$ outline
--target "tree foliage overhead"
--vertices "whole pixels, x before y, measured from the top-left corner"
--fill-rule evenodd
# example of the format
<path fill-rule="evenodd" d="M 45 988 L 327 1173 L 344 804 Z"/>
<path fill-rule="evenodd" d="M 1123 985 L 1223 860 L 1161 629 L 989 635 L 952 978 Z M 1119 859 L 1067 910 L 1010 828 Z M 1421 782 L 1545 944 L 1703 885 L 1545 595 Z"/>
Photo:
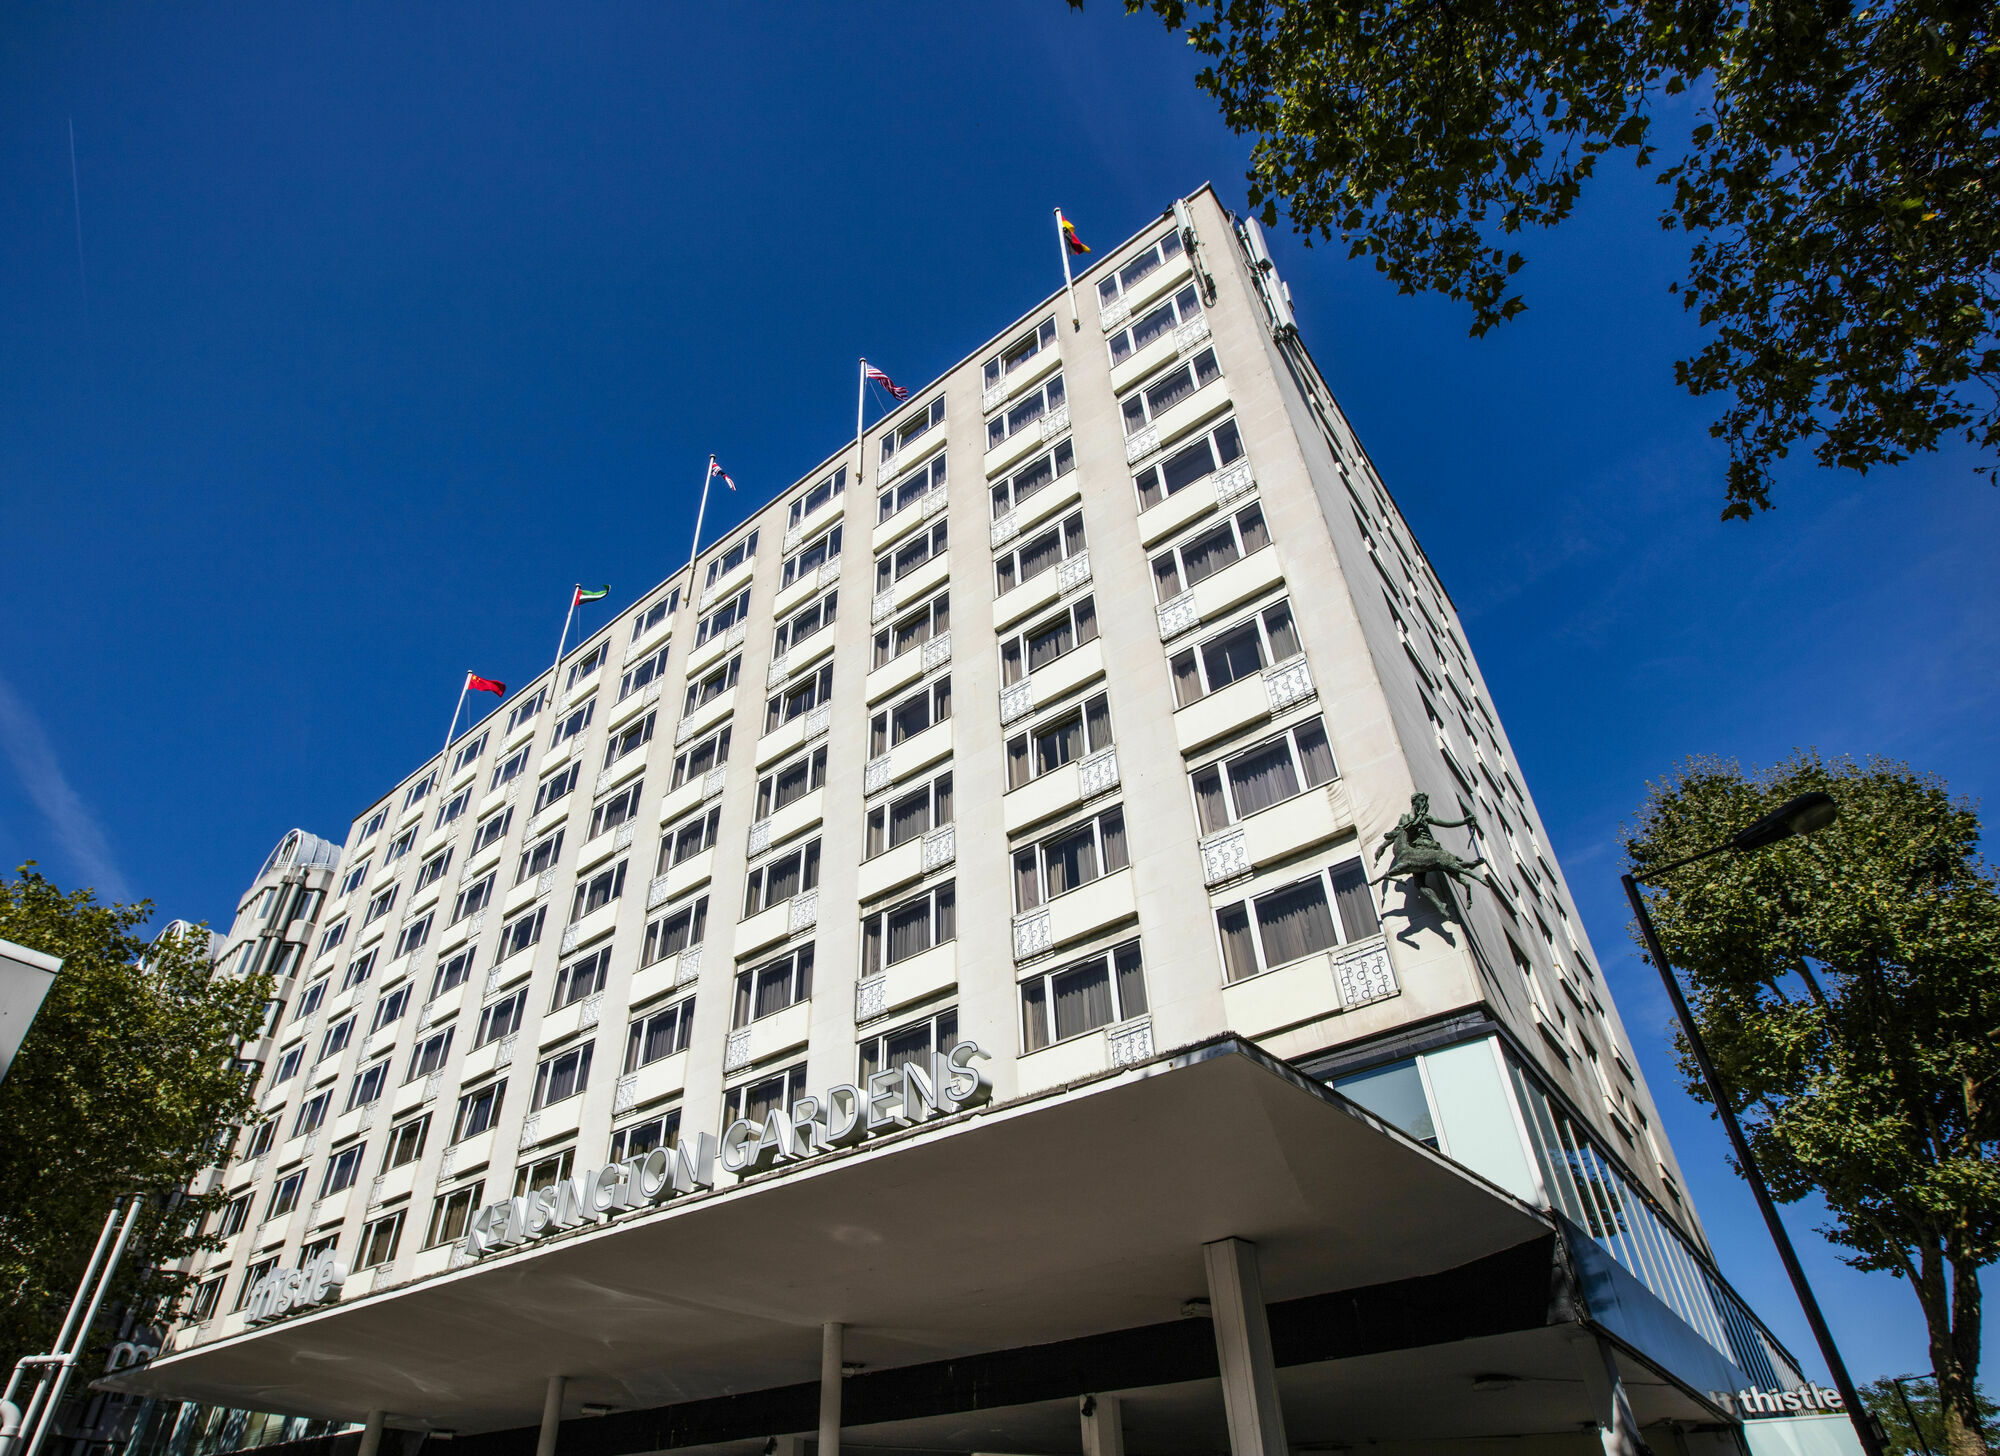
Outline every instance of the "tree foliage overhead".
<path fill-rule="evenodd" d="M 1826 761 L 1809 751 L 1751 777 L 1729 764 L 1699 759 L 1651 790 L 1627 847 L 1634 872 L 1712 847 L 1797 793 L 1823 789 L 1838 801 L 1839 820 L 1820 832 L 1754 852 L 1725 854 L 1667 873 L 1649 901 L 1664 951 L 1688 983 L 1691 1008 L 1773 1195 L 1786 1203 L 1819 1192 L 1833 1218 L 1823 1232 L 1858 1269 L 1886 1271 L 1910 1283 L 1924 1312 L 1952 1456 L 1984 1453 L 1976 1391 L 1981 1325 L 1979 1270 L 2000 1255 L 2000 892 L 1978 854 L 1979 820 L 1942 782 L 1891 762 Z M 1682 1067 L 1691 1095 L 1709 1100 L 1683 1042 Z"/>
<path fill-rule="evenodd" d="M 1437 291 L 1471 306 L 1475 336 L 1522 311 L 1520 232 L 1565 221 L 1606 154 L 1625 152 L 1668 188 L 1662 224 L 1692 235 L 1684 302 L 1709 329 L 1709 342 L 1674 368 L 1682 386 L 1725 401 L 1711 432 L 1729 448 L 1725 519 L 1769 507 L 1774 463 L 1808 444 L 1819 464 L 1863 470 L 1903 460 L 1958 433 L 1987 453 L 2000 450 L 2000 279 L 2000 32 L 1994 4 L 1931 0 L 1860 7 L 1834 0 L 1741 4 L 1704 0 L 1125 0 L 1127 11 L 1151 10 L 1211 61 L 1197 78 L 1235 132 L 1253 134 L 1249 202 L 1273 226 L 1281 204 L 1305 239 L 1340 240 L 1407 292 Z"/>
<path fill-rule="evenodd" d="M 90 890 L 62 892 L 29 864 L 14 882 L 0 881 L 0 937 L 64 960 L 0 1092 L 0 1363 L 49 1348 L 113 1202 L 130 1193 L 149 1195 L 105 1310 L 127 1305 L 148 1312 L 179 1293 L 177 1282 L 157 1267 L 197 1247 L 195 1227 L 219 1196 L 184 1192 L 221 1137 L 251 1113 L 250 1083 L 236 1060 L 237 1047 L 261 1025 L 270 978 L 234 979 L 211 974 L 207 932 L 148 943 L 135 933 L 152 914 L 151 904 L 99 905 Z"/>

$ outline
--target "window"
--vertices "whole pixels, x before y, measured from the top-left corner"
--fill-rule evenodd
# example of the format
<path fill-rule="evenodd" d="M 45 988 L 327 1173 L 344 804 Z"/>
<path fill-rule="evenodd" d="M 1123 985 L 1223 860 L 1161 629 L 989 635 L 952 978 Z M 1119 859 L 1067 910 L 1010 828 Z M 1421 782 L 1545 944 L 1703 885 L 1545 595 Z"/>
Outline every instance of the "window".
<path fill-rule="evenodd" d="M 878 498 L 878 524 L 936 491 L 946 489 L 947 455 L 941 450 L 928 460 L 903 476 L 890 487 L 882 491 Z"/>
<path fill-rule="evenodd" d="M 648 923 L 641 958 L 641 965 L 650 965 L 678 953 L 687 947 L 701 944 L 704 938 L 708 900 L 704 895 L 691 904 L 668 910 Z"/>
<path fill-rule="evenodd" d="M 440 806 L 434 819 L 434 828 L 442 828 L 454 822 L 463 815 L 469 805 L 473 787 L 467 785 Z"/>
<path fill-rule="evenodd" d="M 557 746 L 568 740 L 578 737 L 587 730 L 594 718 L 595 697 L 557 719 L 550 747 Z"/>
<path fill-rule="evenodd" d="M 1137 434 L 1174 406 L 1221 376 L 1213 349 L 1204 349 L 1191 360 L 1168 369 L 1157 375 L 1145 386 L 1122 397 L 1120 405 L 1126 436 Z"/>
<path fill-rule="evenodd" d="M 571 1147 L 521 1166 L 517 1169 L 512 1196 L 519 1197 L 555 1187 L 570 1177 L 573 1169 L 575 1148 Z"/>
<path fill-rule="evenodd" d="M 1321 718 L 1312 717 L 1284 733 L 1215 764 L 1194 771 L 1192 783 L 1202 834 L 1211 834 L 1253 814 L 1331 781 L 1338 775 Z"/>
<path fill-rule="evenodd" d="M 344 896 L 353 893 L 365 882 L 371 863 L 365 859 L 352 868 L 342 883 L 340 894 Z"/>
<path fill-rule="evenodd" d="M 1063 561 L 1084 552 L 1087 545 L 1081 511 L 1076 511 L 1029 538 L 1013 550 L 997 554 L 995 560 L 996 594 L 1002 595 L 1016 587 L 1056 567 Z"/>
<path fill-rule="evenodd" d="M 404 926 L 399 933 L 391 959 L 398 959 L 420 948 L 427 942 L 434 916 L 429 913 Z"/>
<path fill-rule="evenodd" d="M 1052 450 L 1036 457 L 991 487 L 992 511 L 995 520 L 1005 516 L 1039 491 L 1074 469 L 1073 443 L 1066 438 Z"/>
<path fill-rule="evenodd" d="M 709 561 L 705 582 L 705 587 L 712 587 L 722 577 L 733 571 L 755 555 L 759 534 L 753 530 L 745 537 L 732 544 L 722 554 Z"/>
<path fill-rule="evenodd" d="M 677 606 L 680 588 L 674 587 L 639 612 L 634 618 L 631 641 L 636 642 L 670 616 Z"/>
<path fill-rule="evenodd" d="M 414 842 L 417 830 L 416 825 L 411 825 L 393 839 L 385 852 L 384 861 L 385 865 L 395 862 L 408 853 Z"/>
<path fill-rule="evenodd" d="M 266 1258 L 251 1264 L 246 1268 L 235 1308 L 241 1310 L 247 1302 L 252 1291 L 262 1279 L 276 1269 L 280 1255 L 274 1254 Z"/>
<path fill-rule="evenodd" d="M 731 735 L 731 728 L 726 726 L 719 731 L 698 741 L 691 747 L 676 757 L 670 789 L 678 789 L 690 781 L 700 779 L 713 770 L 722 767 L 728 760 Z"/>
<path fill-rule="evenodd" d="M 301 994 L 293 1016 L 294 1021 L 302 1021 L 310 1017 L 318 1010 L 324 999 L 330 978 L 323 977 L 309 984 Z"/>
<path fill-rule="evenodd" d="M 410 1000 L 411 986 L 406 983 L 379 999 L 371 1020 L 370 1035 L 398 1021 L 406 1011 Z"/>
<path fill-rule="evenodd" d="M 1040 844 L 1016 851 L 1014 856 L 1016 912 L 1024 912 L 1106 875 L 1125 868 L 1128 860 L 1121 806 L 1115 807 Z"/>
<path fill-rule="evenodd" d="M 952 772 L 946 771 L 913 791 L 869 811 L 866 826 L 865 857 L 871 858 L 952 821 Z"/>
<path fill-rule="evenodd" d="M 750 871 L 747 876 L 744 919 L 788 900 L 797 894 L 814 889 L 819 879 L 820 840 L 816 837 L 798 848 L 776 855 Z"/>
<path fill-rule="evenodd" d="M 594 839 L 599 835 L 613 830 L 637 817 L 643 786 L 643 780 L 634 781 L 594 807 L 586 839 Z"/>
<path fill-rule="evenodd" d="M 731 1029 L 737 1029 L 810 998 L 812 981 L 813 945 L 808 944 L 758 969 L 740 971 L 736 977 Z"/>
<path fill-rule="evenodd" d="M 583 1093 L 587 1088 L 595 1041 L 586 1041 L 539 1063 L 530 1112 Z"/>
<path fill-rule="evenodd" d="M 541 937 L 547 907 L 543 905 L 518 915 L 503 927 L 496 960 L 503 960 L 538 943 Z"/>
<path fill-rule="evenodd" d="M 427 1112 L 390 1127 L 381 1167 L 384 1173 L 414 1161 L 421 1156 L 425 1144 L 430 1114 Z"/>
<path fill-rule="evenodd" d="M 297 1112 L 291 1134 L 294 1139 L 316 1132 L 323 1124 L 330 1106 L 331 1090 L 321 1092 L 303 1102 Z"/>
<path fill-rule="evenodd" d="M 740 673 L 741 657 L 739 653 L 697 681 L 689 684 L 684 705 L 684 716 L 720 698 L 736 685 Z"/>
<path fill-rule="evenodd" d="M 406 1210 L 398 1209 L 394 1213 L 367 1223 L 363 1229 L 356 1256 L 356 1269 L 364 1270 L 388 1264 L 395 1259 Z"/>
<path fill-rule="evenodd" d="M 787 527 L 796 528 L 802 520 L 844 493 L 847 471 L 843 464 L 831 475 L 823 479 L 791 502 Z"/>
<path fill-rule="evenodd" d="M 432 770 L 421 779 L 409 786 L 403 801 L 403 808 L 407 810 L 427 797 L 436 784 L 436 770 Z"/>
<path fill-rule="evenodd" d="M 621 678 L 618 701 L 622 702 L 636 692 L 644 690 L 663 676 L 669 656 L 669 647 L 663 646 L 626 671 Z"/>
<path fill-rule="evenodd" d="M 1059 372 L 1044 384 L 1028 392 L 1003 412 L 992 417 L 987 423 L 987 449 L 992 450 L 1020 431 L 1065 407 L 1064 378 Z"/>
<path fill-rule="evenodd" d="M 435 972 L 428 1000 L 434 1000 L 464 984 L 469 978 L 477 949 L 470 944 L 440 962 Z"/>
<path fill-rule="evenodd" d="M 778 625 L 774 634 L 773 658 L 782 656 L 833 623 L 836 615 L 838 592 L 832 590 Z"/>
<path fill-rule="evenodd" d="M 862 917 L 862 976 L 870 976 L 943 943 L 955 940 L 955 882 L 947 881 L 926 892 L 886 909 Z"/>
<path fill-rule="evenodd" d="M 363 1144 L 356 1142 L 336 1153 L 329 1159 L 322 1179 L 321 1198 L 327 1197 L 351 1187 L 356 1180 L 364 1149 Z"/>
<path fill-rule="evenodd" d="M 1282 600 L 1170 659 L 1177 704 L 1182 708 L 1240 679 L 1254 676 L 1265 668 L 1300 654 L 1303 650 L 1287 600 Z"/>
<path fill-rule="evenodd" d="M 570 667 L 565 683 L 565 690 L 572 689 L 598 671 L 606 658 L 606 643 L 600 642 L 589 650 Z"/>
<path fill-rule="evenodd" d="M 297 1206 L 305 1175 L 304 1169 L 287 1176 L 276 1184 L 266 1214 L 266 1221 L 289 1214 Z"/>
<path fill-rule="evenodd" d="M 455 899 L 450 922 L 454 924 L 485 909 L 491 900 L 496 874 L 490 871 L 474 883 L 464 888 Z"/>
<path fill-rule="evenodd" d="M 365 843 L 381 830 L 385 822 L 388 811 L 385 806 L 376 810 L 366 821 L 356 839 L 357 846 Z"/>
<path fill-rule="evenodd" d="M 463 1237 L 483 1194 L 483 1181 L 478 1181 L 435 1198 L 425 1245 L 428 1248 L 451 1242 Z"/>
<path fill-rule="evenodd" d="M 280 1085 L 298 1073 L 302 1062 L 303 1044 L 293 1046 L 281 1056 L 274 1070 L 272 1081 L 273 1086 Z"/>
<path fill-rule="evenodd" d="M 212 1317 L 218 1305 L 221 1292 L 228 1275 L 222 1274 L 205 1280 L 196 1287 L 184 1319 L 191 1323 L 200 1323 Z"/>
<path fill-rule="evenodd" d="M 879 757 L 898 744 L 938 723 L 948 720 L 951 715 L 950 675 L 946 674 L 919 688 L 888 708 L 871 715 L 869 758 Z"/>
<path fill-rule="evenodd" d="M 356 1018 L 348 1016 L 328 1027 L 323 1034 L 321 1047 L 316 1062 L 322 1062 L 343 1052 L 350 1043 Z"/>
<path fill-rule="evenodd" d="M 415 1044 L 413 1048 L 409 1070 L 405 1082 L 412 1081 L 440 1070 L 447 1060 L 455 1028 L 448 1027 Z"/>
<path fill-rule="evenodd" d="M 1093 597 L 1086 595 L 1063 607 L 1052 616 L 1002 640 L 1000 644 L 1003 684 L 1010 684 L 1098 637 Z"/>
<path fill-rule="evenodd" d="M 1030 1052 L 1145 1013 L 1148 1007 L 1139 942 L 1134 940 L 1074 965 L 1031 978 L 1021 984 L 1024 1050 Z"/>
<path fill-rule="evenodd" d="M 519 859 L 515 884 L 519 884 L 555 866 L 561 853 L 565 829 L 560 828 L 525 848 Z"/>
<path fill-rule="evenodd" d="M 698 812 L 680 821 L 663 834 L 655 874 L 663 874 L 674 865 L 678 865 L 714 846 L 719 828 L 720 807 L 705 812 Z"/>
<path fill-rule="evenodd" d="M 495 766 L 490 779 L 489 790 L 497 790 L 521 775 L 528 763 L 533 745 L 531 740 L 522 745 Z"/>
<path fill-rule="evenodd" d="M 723 635 L 736 625 L 746 620 L 749 612 L 750 593 L 748 587 L 700 620 L 696 636 L 696 646 L 701 645 L 712 639 Z"/>
<path fill-rule="evenodd" d="M 914 1064 L 929 1075 L 933 1056 L 946 1054 L 958 1044 L 957 1027 L 958 1017 L 955 1006 L 905 1027 L 863 1039 L 858 1048 L 857 1086 L 865 1088 L 868 1077 L 875 1073 Z"/>
<path fill-rule="evenodd" d="M 808 753 L 802 753 L 760 778 L 755 819 L 762 820 L 823 786 L 826 774 L 827 748 L 823 745 Z"/>
<path fill-rule="evenodd" d="M 892 625 L 875 633 L 873 667 L 879 668 L 950 630 L 949 593 L 940 592 Z"/>
<path fill-rule="evenodd" d="M 943 555 L 948 547 L 947 521 L 940 520 L 927 531 L 920 531 L 904 544 L 876 559 L 875 589 L 878 594 L 887 591 L 893 583 L 906 577 L 935 557 Z"/>
<path fill-rule="evenodd" d="M 1379 932 L 1379 924 L 1360 859 L 1349 859 L 1297 882 L 1217 909 L 1216 916 L 1227 980 L 1234 981 Z"/>
<path fill-rule="evenodd" d="M 1435 1150 L 1438 1146 L 1438 1136 L 1416 1058 L 1407 1059 L 1339 1080 L 1332 1084 L 1340 1094 Z"/>
<path fill-rule="evenodd" d="M 1110 746 L 1113 740 L 1108 708 L 1108 695 L 1100 692 L 1077 709 L 1007 739 L 1008 787 L 1010 791 L 1060 767 Z"/>
<path fill-rule="evenodd" d="M 614 1131 L 610 1144 L 610 1161 L 614 1163 L 628 1160 L 661 1147 L 672 1149 L 677 1146 L 681 1112 L 676 1108 L 658 1117 Z"/>
<path fill-rule="evenodd" d="M 220 1211 L 215 1232 L 218 1237 L 227 1238 L 236 1234 L 246 1225 L 252 1201 L 252 1193 L 244 1192 L 226 1203 Z"/>
<path fill-rule="evenodd" d="M 376 959 L 378 947 L 372 947 L 351 959 L 346 968 L 342 979 L 341 990 L 345 991 L 363 983 L 370 977 Z"/>
<path fill-rule="evenodd" d="M 576 886 L 574 893 L 570 920 L 571 924 L 622 897 L 629 860 L 622 860 L 614 867 L 608 868 Z"/>
<path fill-rule="evenodd" d="M 549 690 L 545 685 L 518 701 L 510 711 L 506 723 L 505 733 L 509 735 L 518 727 L 532 720 L 547 700 Z"/>
<path fill-rule="evenodd" d="M 1171 259 L 1181 256 L 1183 247 L 1178 231 L 1170 231 L 1156 243 L 1136 255 L 1122 267 L 1099 282 L 1098 287 L 1100 307 L 1115 303 L 1128 291 Z"/>
<path fill-rule="evenodd" d="M 513 809 L 510 804 L 503 810 L 484 819 L 477 825 L 469 851 L 469 856 L 476 855 L 503 838 L 510 827 Z"/>
<path fill-rule="evenodd" d="M 796 719 L 830 700 L 833 675 L 832 666 L 829 662 L 799 682 L 769 699 L 764 731 L 768 734 L 784 724 Z"/>
<path fill-rule="evenodd" d="M 448 848 L 440 854 L 434 856 L 421 865 L 413 888 L 420 891 L 440 879 L 449 869 L 454 851 Z"/>
<path fill-rule="evenodd" d="M 364 1070 L 354 1079 L 344 1111 L 351 1111 L 359 1107 L 367 1106 L 378 1100 L 386 1088 L 390 1064 L 388 1058 L 383 1058 Z"/>
<path fill-rule="evenodd" d="M 288 923 L 295 923 L 302 920 L 310 921 L 317 916 L 325 893 L 320 890 L 312 890 L 304 893 L 294 902 L 287 917 Z"/>
<path fill-rule="evenodd" d="M 369 901 L 364 915 L 363 928 L 389 913 L 395 903 L 399 889 L 399 885 L 391 884 L 379 892 Z"/>
<path fill-rule="evenodd" d="M 344 918 L 326 929 L 321 936 L 315 956 L 321 958 L 343 943 L 345 939 L 349 922 Z"/>
<path fill-rule="evenodd" d="M 998 355 L 986 361 L 983 370 L 983 389 L 991 390 L 1022 365 L 1056 344 L 1056 327 L 1054 319 L 1050 318 Z"/>
<path fill-rule="evenodd" d="M 909 415 L 881 439 L 881 460 L 886 462 L 898 451 L 905 448 L 932 428 L 942 424 L 945 418 L 945 400 L 939 396 Z"/>
<path fill-rule="evenodd" d="M 603 991 L 608 975 L 610 948 L 608 944 L 601 949 L 571 962 L 558 970 L 550 1010 L 556 1011 Z"/>
<path fill-rule="evenodd" d="M 734 1121 L 743 1120 L 761 1124 L 774 1111 L 789 1112 L 795 1101 L 804 1094 L 805 1064 L 800 1064 L 725 1091 L 723 1123 L 725 1128 Z"/>
<path fill-rule="evenodd" d="M 1259 503 L 1252 503 L 1229 517 L 1151 558 L 1157 602 L 1165 603 L 1219 571 L 1271 544 Z"/>
<path fill-rule="evenodd" d="M 276 1118 L 271 1118 L 259 1123 L 253 1130 L 243 1155 L 244 1160 L 253 1160 L 266 1154 L 274 1144 L 277 1130 Z"/>
<path fill-rule="evenodd" d="M 690 1043 L 695 1000 L 691 997 L 632 1020 L 629 1027 L 622 1074 L 630 1074 L 646 1065 L 687 1050 Z"/>
<path fill-rule="evenodd" d="M 821 535 L 786 560 L 783 565 L 780 589 L 788 588 L 796 581 L 811 577 L 824 566 L 840 557 L 843 543 L 843 527 L 837 523 L 831 531 Z"/>
<path fill-rule="evenodd" d="M 504 1097 L 505 1083 L 503 1079 L 461 1096 L 458 1102 L 451 1142 L 455 1144 L 485 1132 L 495 1125 Z"/>
<path fill-rule="evenodd" d="M 528 988 L 523 988 L 490 1004 L 483 1009 L 476 1031 L 475 1049 L 516 1033 L 522 1022 Z"/>
<path fill-rule="evenodd" d="M 649 742 L 653 737 L 657 716 L 657 712 L 648 712 L 644 716 L 612 734 L 608 740 L 602 767 L 609 768 Z"/>
<path fill-rule="evenodd" d="M 1111 365 L 1117 366 L 1159 339 L 1168 335 L 1179 325 L 1199 316 L 1202 311 L 1196 288 L 1191 282 L 1169 298 L 1150 308 L 1128 327 L 1113 335 L 1109 341 Z"/>

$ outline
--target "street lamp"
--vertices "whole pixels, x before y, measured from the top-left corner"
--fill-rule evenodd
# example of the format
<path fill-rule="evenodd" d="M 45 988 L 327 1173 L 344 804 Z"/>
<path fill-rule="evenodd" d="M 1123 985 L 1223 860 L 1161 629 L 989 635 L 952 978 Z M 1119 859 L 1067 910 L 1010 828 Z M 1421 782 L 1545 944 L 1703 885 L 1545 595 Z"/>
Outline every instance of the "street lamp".
<path fill-rule="evenodd" d="M 1718 1113 L 1833 1380 L 1867 1456 L 1884 1456 L 1882 1443 L 1850 1377 L 1705 1046 L 1638 888 L 1641 878 L 1627 872 L 1621 879 L 1640 927 L 1645 946 L 1661 976 L 1710 1098 Z M 1795 797 L 1741 829 L 1723 843 L 1646 871 L 1642 879 L 1655 884 L 1664 873 L 1727 851 L 1752 852 L 1791 837 L 1812 833 L 1833 822 L 1839 810 L 1831 795 L 1816 790 Z"/>

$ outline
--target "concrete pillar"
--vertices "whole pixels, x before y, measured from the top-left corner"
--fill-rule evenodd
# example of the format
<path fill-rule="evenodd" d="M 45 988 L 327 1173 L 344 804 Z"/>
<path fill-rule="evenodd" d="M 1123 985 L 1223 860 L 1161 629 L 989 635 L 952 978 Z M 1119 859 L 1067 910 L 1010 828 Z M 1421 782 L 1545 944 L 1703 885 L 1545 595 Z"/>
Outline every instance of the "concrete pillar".
<path fill-rule="evenodd" d="M 562 1414 L 562 1406 L 567 1377 L 555 1375 L 548 1378 L 536 1452 L 536 1456 L 555 1456 Z"/>
<path fill-rule="evenodd" d="M 1122 1404 L 1119 1397 L 1093 1394 L 1082 1397 L 1079 1403 L 1082 1431 L 1082 1456 L 1125 1456 L 1122 1426 Z"/>
<path fill-rule="evenodd" d="M 1641 1436 L 1617 1366 L 1615 1349 L 1607 1340 L 1591 1331 L 1579 1331 L 1574 1345 L 1593 1419 L 1598 1428 L 1605 1456 L 1644 1456 L 1648 1449 Z"/>
<path fill-rule="evenodd" d="M 358 1450 L 357 1456 L 377 1456 L 381 1442 L 384 1426 L 385 1412 L 381 1410 L 370 1410 L 367 1415 Z"/>
<path fill-rule="evenodd" d="M 843 1325 L 829 1321 L 822 1326 L 821 1368 L 818 1436 L 818 1456 L 838 1456 L 842 1413 Z"/>
<path fill-rule="evenodd" d="M 1255 1244 L 1231 1237 L 1204 1245 L 1203 1251 L 1232 1456 L 1288 1456 L 1288 1447 L 1275 1376 L 1275 1368 Z"/>

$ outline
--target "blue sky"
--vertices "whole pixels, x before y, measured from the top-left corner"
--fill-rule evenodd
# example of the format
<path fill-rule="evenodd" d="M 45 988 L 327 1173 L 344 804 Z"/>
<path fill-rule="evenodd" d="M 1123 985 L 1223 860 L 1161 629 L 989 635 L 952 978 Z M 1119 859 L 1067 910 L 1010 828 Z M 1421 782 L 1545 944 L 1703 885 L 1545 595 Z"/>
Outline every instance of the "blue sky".
<path fill-rule="evenodd" d="M 515 681 L 547 664 L 571 581 L 611 581 L 618 606 L 684 561 L 702 464 L 716 450 L 744 489 L 709 520 L 721 528 L 851 438 L 852 359 L 863 353 L 912 384 L 931 377 L 1057 282 L 1049 207 L 1064 205 L 1087 239 L 1118 240 L 1205 179 L 1240 207 L 1246 150 L 1192 86 L 1193 59 L 1153 22 L 1045 0 L 1003 7 L 360 5 L 12 6 L 0 48 L 0 591 L 9 631 L 0 664 L 0 864 L 35 858 L 59 881 L 159 901 L 163 914 L 222 920 L 271 845 L 294 824 L 337 838 L 370 797 L 436 751 L 464 668 Z M 1649 184 L 1614 166 L 1566 231 L 1529 241 L 1528 314 L 1482 341 L 1448 302 L 1399 297 L 1365 266 L 1273 236 L 1307 340 L 1454 597 L 1633 1033 L 1725 1270 L 1808 1363 L 1810 1340 L 1712 1122 L 1674 1087 L 1657 984 L 1627 950 L 1616 835 L 1652 779 L 1695 752 L 1769 763 L 1796 746 L 1903 757 L 1979 797 L 1993 776 L 2000 500 L 1957 451 L 1866 479 L 1788 469 L 1772 515 L 1723 525 L 1719 454 L 1669 369 L 1699 338 L 1666 289 L 1682 259 Z M 1929 1368 L 1909 1290 L 1844 1270 L 1796 1208 L 1789 1215 L 1858 1378 Z M 74 118 L 82 268 L 66 130 Z"/>

